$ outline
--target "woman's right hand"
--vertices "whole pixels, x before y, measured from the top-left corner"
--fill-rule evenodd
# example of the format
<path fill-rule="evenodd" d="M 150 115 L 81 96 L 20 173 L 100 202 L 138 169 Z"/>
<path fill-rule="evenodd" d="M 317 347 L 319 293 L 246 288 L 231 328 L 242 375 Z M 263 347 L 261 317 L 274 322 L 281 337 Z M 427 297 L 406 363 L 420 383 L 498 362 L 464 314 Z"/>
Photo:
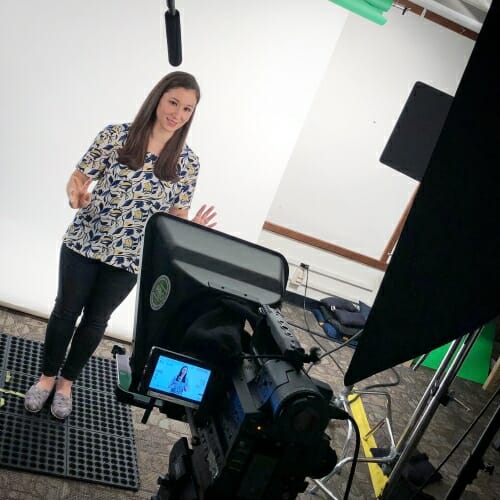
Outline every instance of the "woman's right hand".
<path fill-rule="evenodd" d="M 71 176 L 67 186 L 67 192 L 70 206 L 75 209 L 87 207 L 91 200 L 91 193 L 88 189 L 92 181 L 93 180 L 84 174 L 76 170 Z"/>

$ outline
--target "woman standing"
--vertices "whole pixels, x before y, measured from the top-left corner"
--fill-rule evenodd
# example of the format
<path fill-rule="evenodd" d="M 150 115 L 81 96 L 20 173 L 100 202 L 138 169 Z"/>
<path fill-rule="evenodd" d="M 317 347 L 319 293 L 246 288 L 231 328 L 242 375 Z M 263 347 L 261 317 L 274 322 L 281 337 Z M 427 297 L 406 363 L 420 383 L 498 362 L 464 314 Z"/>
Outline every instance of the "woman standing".
<path fill-rule="evenodd" d="M 183 218 L 187 218 L 199 171 L 199 159 L 185 142 L 200 96 L 200 90 L 196 79 L 188 73 L 178 71 L 166 75 L 151 91 L 131 124 L 109 125 L 100 132 L 73 172 L 66 187 L 70 206 L 79 210 L 64 236 L 60 254 L 58 290 L 54 308 L 48 322 L 45 339 L 41 374 L 38 381 L 26 392 L 25 409 L 31 412 L 38 413 L 55 390 L 50 411 L 56 418 L 65 419 L 72 411 L 71 387 L 101 341 L 111 314 L 128 295 L 136 283 L 143 235 L 147 220 L 155 212 L 166 212 Z M 209 227 L 214 227 L 215 208 L 203 205 L 192 220 Z M 94 189 L 89 191 L 90 183 L 97 181 Z M 82 317 L 76 329 L 76 321 L 83 311 Z"/>

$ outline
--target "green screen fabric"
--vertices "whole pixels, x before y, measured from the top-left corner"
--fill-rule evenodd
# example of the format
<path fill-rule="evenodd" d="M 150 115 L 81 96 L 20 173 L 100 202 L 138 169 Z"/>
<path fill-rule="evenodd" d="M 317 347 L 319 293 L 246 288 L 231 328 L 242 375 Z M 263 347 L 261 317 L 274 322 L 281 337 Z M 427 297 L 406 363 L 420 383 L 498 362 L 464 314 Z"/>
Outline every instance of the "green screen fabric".
<path fill-rule="evenodd" d="M 495 328 L 494 321 L 485 325 L 459 371 L 457 376 L 475 382 L 483 384 L 489 374 L 492 351 L 495 334 Z M 438 367 L 447 351 L 451 343 L 449 343 L 429 353 L 422 365 L 434 369 Z"/>

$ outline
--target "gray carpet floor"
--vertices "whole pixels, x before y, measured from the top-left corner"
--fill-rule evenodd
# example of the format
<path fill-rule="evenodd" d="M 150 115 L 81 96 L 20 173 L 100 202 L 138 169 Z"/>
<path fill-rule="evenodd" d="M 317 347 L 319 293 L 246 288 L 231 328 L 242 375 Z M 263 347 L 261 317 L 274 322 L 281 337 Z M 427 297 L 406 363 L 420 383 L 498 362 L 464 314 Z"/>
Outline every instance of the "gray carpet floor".
<path fill-rule="evenodd" d="M 84 482 L 0 468 L 0 500 L 44 500 L 149 499 L 158 491 L 157 478 L 167 471 L 169 453 L 174 443 L 182 436 L 189 436 L 188 424 L 169 419 L 155 409 L 146 424 L 141 423 L 143 409 L 132 407 L 141 487 L 137 492 Z M 458 377 L 450 387 L 463 405 L 452 400 L 446 406 L 440 405 L 418 445 L 419 451 L 428 455 L 430 463 L 437 467 L 491 397 L 491 393 L 485 392 L 479 384 Z M 423 366 L 415 370 L 408 366 L 401 365 L 396 368 L 400 383 L 385 389 L 392 397 L 393 431 L 397 440 L 404 430 L 412 413 L 435 371 Z M 462 466 L 498 405 L 497 398 L 450 459 L 441 468 L 442 479 L 429 485 L 424 491 L 438 500 L 444 499 Z M 483 460 L 495 467 L 491 475 L 482 471 L 460 498 L 467 500 L 492 500 L 500 498 L 499 452 L 489 445 Z M 46 320 L 0 307 L 0 332 L 43 342 Z M 306 327 L 318 334 L 322 333 L 312 314 L 295 305 L 284 303 L 282 312 L 306 350 L 319 343 L 326 351 L 338 345 L 318 336 L 311 335 L 300 328 Z M 349 365 L 353 350 L 346 346 L 311 369 L 311 375 L 328 383 L 337 395 L 343 390 L 343 374 Z M 366 463 L 358 463 L 349 499 L 354 500 L 376 498 Z M 384 399 L 371 396 L 362 400 L 369 422 L 373 426 L 385 416 Z M 343 449 L 346 432 L 346 422 L 332 421 L 328 428 L 333 447 L 339 456 Z M 326 483 L 326 487 L 338 498 L 342 498 L 349 471 L 346 465 Z M 380 383 L 387 384 L 396 380 L 396 375 L 391 369 L 361 382 L 358 387 Z M 111 338 L 105 338 L 96 352 L 96 356 L 112 358 L 111 348 L 118 342 Z M 375 435 L 378 447 L 388 446 L 389 442 L 386 426 L 382 427 Z M 300 500 L 329 498 L 321 489 L 312 494 L 309 489 L 298 496 Z"/>

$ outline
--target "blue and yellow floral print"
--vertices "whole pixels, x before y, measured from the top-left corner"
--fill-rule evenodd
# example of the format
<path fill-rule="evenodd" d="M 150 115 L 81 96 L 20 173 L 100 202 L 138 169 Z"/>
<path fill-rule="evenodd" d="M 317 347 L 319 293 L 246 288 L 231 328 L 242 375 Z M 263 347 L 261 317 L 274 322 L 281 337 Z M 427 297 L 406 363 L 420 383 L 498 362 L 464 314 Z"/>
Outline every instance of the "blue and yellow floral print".
<path fill-rule="evenodd" d="M 64 236 L 64 244 L 69 248 L 83 255 L 126 270 L 134 273 L 138 272 L 142 240 L 146 222 L 154 212 L 167 212 L 171 208 L 186 209 L 190 207 L 199 171 L 199 159 L 186 144 L 178 161 L 178 182 L 160 181 L 153 172 L 156 156 L 150 152 L 146 154 L 144 165 L 141 169 L 135 171 L 118 162 L 117 156 L 128 135 L 129 124 L 108 125 L 100 132 L 77 166 L 78 170 L 96 181 L 92 194 L 91 202 L 87 207 L 79 209 Z"/>

